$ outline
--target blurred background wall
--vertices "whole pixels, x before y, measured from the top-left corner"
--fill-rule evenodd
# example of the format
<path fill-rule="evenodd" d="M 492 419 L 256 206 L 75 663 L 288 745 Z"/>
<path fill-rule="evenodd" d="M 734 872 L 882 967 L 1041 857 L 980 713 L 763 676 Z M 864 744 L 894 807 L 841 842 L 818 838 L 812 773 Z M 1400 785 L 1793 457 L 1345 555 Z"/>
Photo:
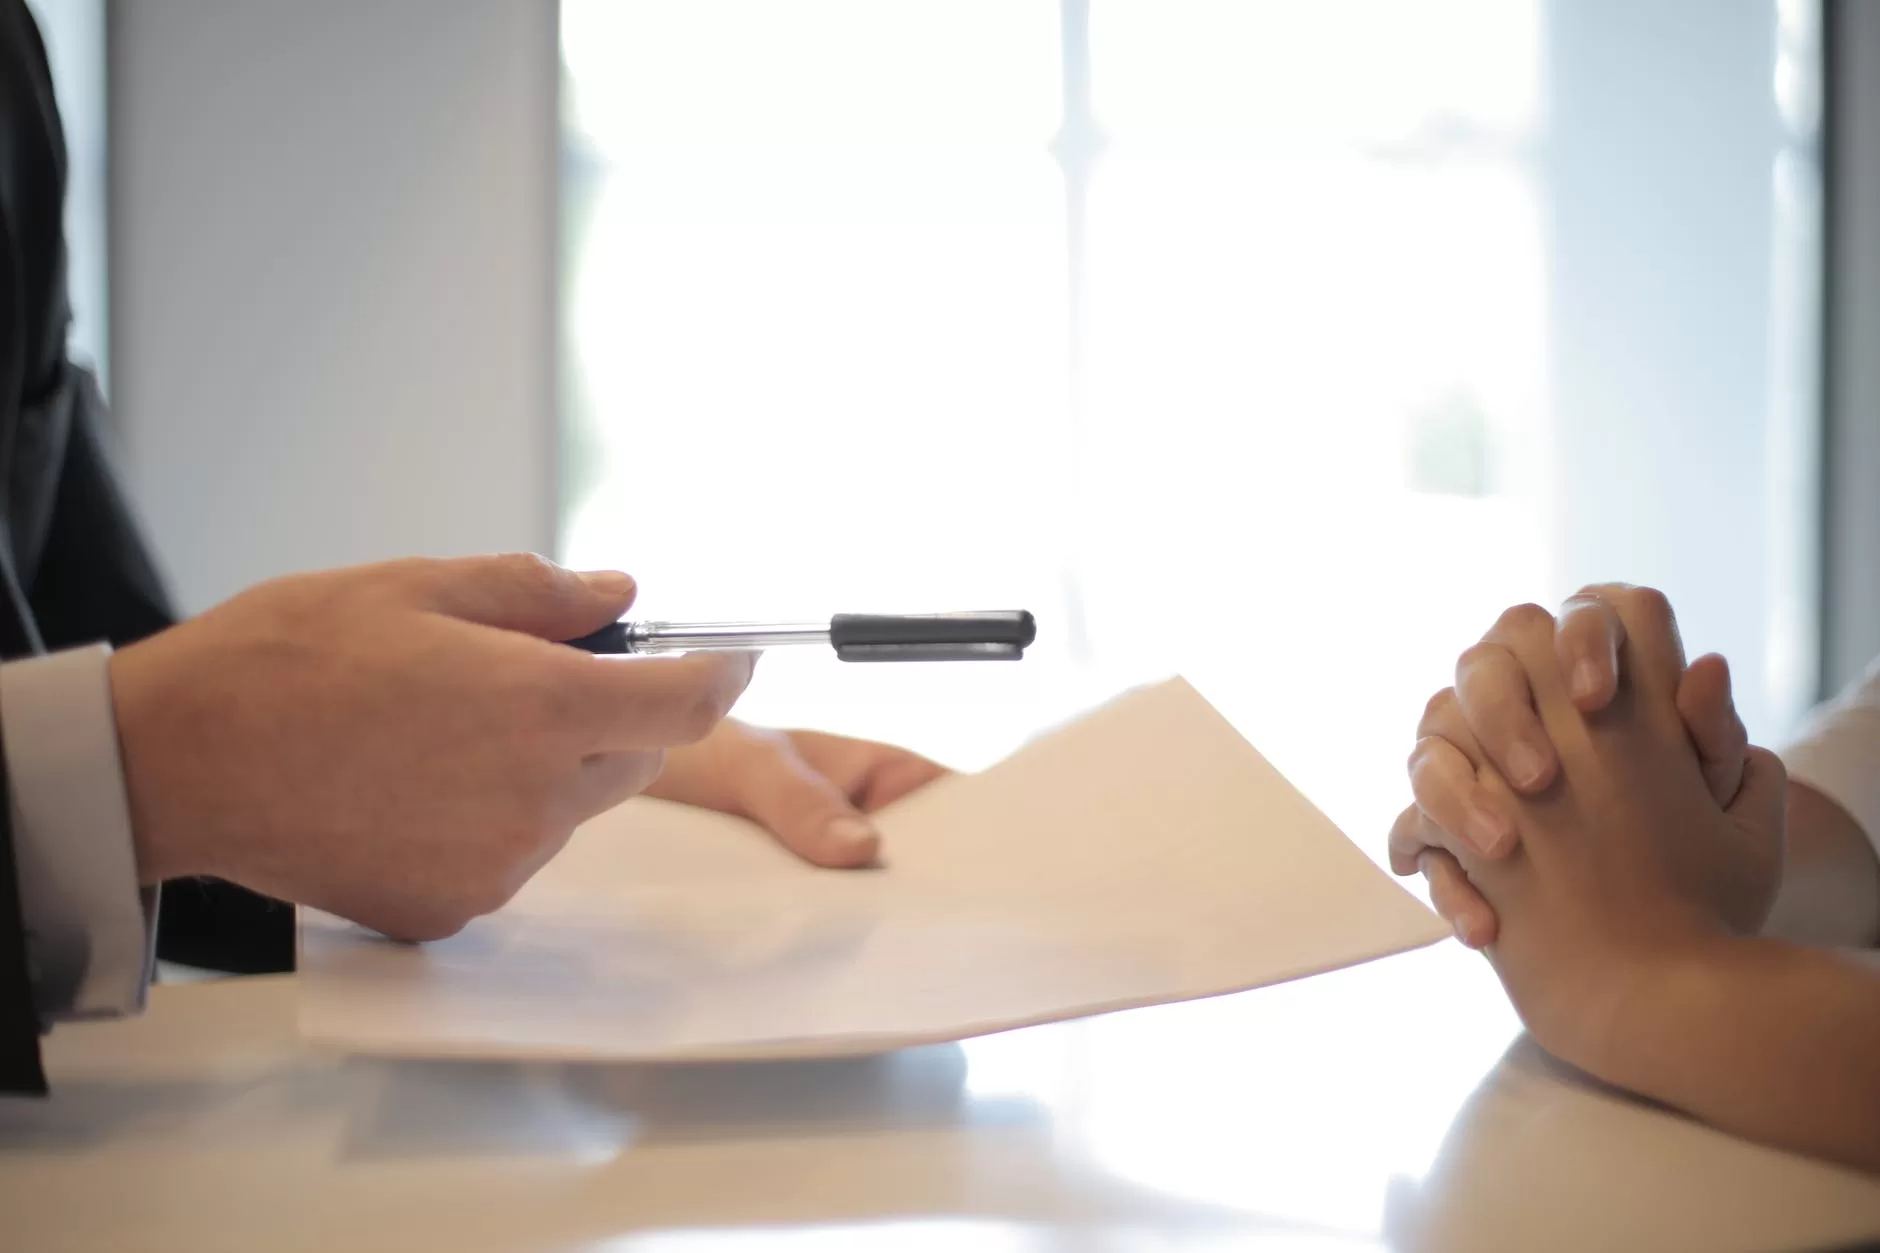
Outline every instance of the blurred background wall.
<path fill-rule="evenodd" d="M 553 548 L 553 343 L 557 79 L 553 6 L 509 0 L 336 0 L 160 0 L 110 4 L 112 395 L 136 492 L 185 606 L 195 611 L 273 573 L 403 554 Z"/>

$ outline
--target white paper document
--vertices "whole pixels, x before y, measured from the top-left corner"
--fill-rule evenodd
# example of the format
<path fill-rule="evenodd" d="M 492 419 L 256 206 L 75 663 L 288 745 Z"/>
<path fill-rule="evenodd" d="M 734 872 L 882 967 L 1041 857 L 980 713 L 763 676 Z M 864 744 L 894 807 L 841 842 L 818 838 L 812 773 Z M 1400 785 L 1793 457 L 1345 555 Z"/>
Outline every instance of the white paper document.
<path fill-rule="evenodd" d="M 946 778 L 880 813 L 884 865 L 867 871 L 823 871 L 800 863 L 742 820 L 642 798 L 595 819 L 507 907 L 448 940 L 421 946 L 394 944 L 318 911 L 301 911 L 300 1021 L 304 1035 L 356 1051 L 438 1056 L 638 1060 L 855 1054 L 952 1039 L 1087 1014 L 1238 991 L 1337 968 L 1430 943 L 1449 934 L 1444 924 L 1361 853 L 1183 680 L 1137 690 L 1034 742 L 985 773 Z"/>

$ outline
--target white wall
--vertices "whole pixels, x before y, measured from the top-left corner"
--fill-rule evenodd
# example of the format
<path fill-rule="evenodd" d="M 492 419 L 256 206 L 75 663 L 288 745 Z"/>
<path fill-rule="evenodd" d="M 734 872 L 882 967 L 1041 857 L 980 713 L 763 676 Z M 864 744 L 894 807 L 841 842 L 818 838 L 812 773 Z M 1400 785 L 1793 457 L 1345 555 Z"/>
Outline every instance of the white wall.
<path fill-rule="evenodd" d="M 110 6 L 112 159 L 112 387 L 130 480 L 184 609 L 194 611 L 273 574 L 410 553 L 448 554 L 552 546 L 557 54 L 554 5 L 546 0 L 116 0 Z"/>
<path fill-rule="evenodd" d="M 1737 699 L 1753 734 L 1775 739 L 1814 694 L 1814 550 L 1818 484 L 1805 446 L 1814 434 L 1813 397 L 1784 394 L 1797 365 L 1787 354 L 1813 351 L 1807 337 L 1775 323 L 1772 277 L 1790 274 L 1796 259 L 1776 256 L 1782 239 L 1773 184 L 1782 135 L 1772 82 L 1776 63 L 1776 8 L 1769 0 L 1550 0 L 1547 27 L 1550 388 L 1560 500 L 1561 586 L 1616 579 L 1661 586 L 1676 605 L 1691 651 L 1720 650 L 1736 664 Z M 1807 313 L 1810 297 L 1791 294 L 1790 306 Z"/>

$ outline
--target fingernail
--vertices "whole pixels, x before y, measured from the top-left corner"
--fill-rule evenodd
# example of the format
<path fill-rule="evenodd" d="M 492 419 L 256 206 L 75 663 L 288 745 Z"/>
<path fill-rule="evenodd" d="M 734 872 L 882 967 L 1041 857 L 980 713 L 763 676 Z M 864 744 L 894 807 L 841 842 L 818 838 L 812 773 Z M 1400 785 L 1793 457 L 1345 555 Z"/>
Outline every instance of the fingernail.
<path fill-rule="evenodd" d="M 826 837 L 831 844 L 845 851 L 859 852 L 868 844 L 878 845 L 880 838 L 878 831 L 867 821 L 854 817 L 843 817 L 833 820 L 825 829 Z"/>
<path fill-rule="evenodd" d="M 1600 674 L 1597 666 L 1591 660 L 1582 660 L 1575 667 L 1571 682 L 1571 694 L 1577 700 L 1586 700 L 1594 698 L 1600 690 Z"/>
<path fill-rule="evenodd" d="M 628 595 L 635 587 L 634 580 L 627 574 L 616 571 L 592 571 L 582 573 L 580 577 L 588 588 L 600 595 L 610 598 L 619 598 Z"/>
<path fill-rule="evenodd" d="M 1452 930 L 1456 939 L 1466 947 L 1474 947 L 1470 942 L 1468 930 L 1464 919 L 1458 918 L 1452 921 Z"/>
<path fill-rule="evenodd" d="M 1543 775 L 1546 763 L 1544 757 L 1532 746 L 1524 742 L 1517 742 L 1510 749 L 1508 756 L 1508 765 L 1512 782 L 1518 787 L 1525 789 L 1536 785 Z"/>
<path fill-rule="evenodd" d="M 1468 821 L 1468 834 L 1478 851 L 1487 856 L 1494 856 L 1499 849 L 1508 834 L 1502 824 L 1493 816 L 1485 811 L 1477 809 L 1471 812 Z"/>

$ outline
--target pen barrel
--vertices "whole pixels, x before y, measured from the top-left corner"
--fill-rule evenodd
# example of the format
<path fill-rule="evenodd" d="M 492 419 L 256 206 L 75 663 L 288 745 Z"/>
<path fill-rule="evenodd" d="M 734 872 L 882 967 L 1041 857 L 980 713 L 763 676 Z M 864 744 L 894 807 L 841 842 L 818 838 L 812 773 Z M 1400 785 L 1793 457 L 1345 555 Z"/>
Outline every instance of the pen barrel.
<path fill-rule="evenodd" d="M 567 644 L 597 654 L 656 654 L 701 651 L 749 651 L 800 645 L 831 644 L 842 661 L 1017 660 L 1036 637 L 1033 615 L 1024 611 L 989 612 L 900 616 L 838 613 L 829 623 L 783 623 L 727 622 L 720 623 L 614 622 Z"/>
<path fill-rule="evenodd" d="M 785 646 L 827 644 L 831 638 L 830 626 L 825 623 L 698 623 L 676 624 L 660 622 L 630 624 L 626 633 L 626 651 L 638 654 L 651 654 L 698 651 L 752 651 Z"/>

